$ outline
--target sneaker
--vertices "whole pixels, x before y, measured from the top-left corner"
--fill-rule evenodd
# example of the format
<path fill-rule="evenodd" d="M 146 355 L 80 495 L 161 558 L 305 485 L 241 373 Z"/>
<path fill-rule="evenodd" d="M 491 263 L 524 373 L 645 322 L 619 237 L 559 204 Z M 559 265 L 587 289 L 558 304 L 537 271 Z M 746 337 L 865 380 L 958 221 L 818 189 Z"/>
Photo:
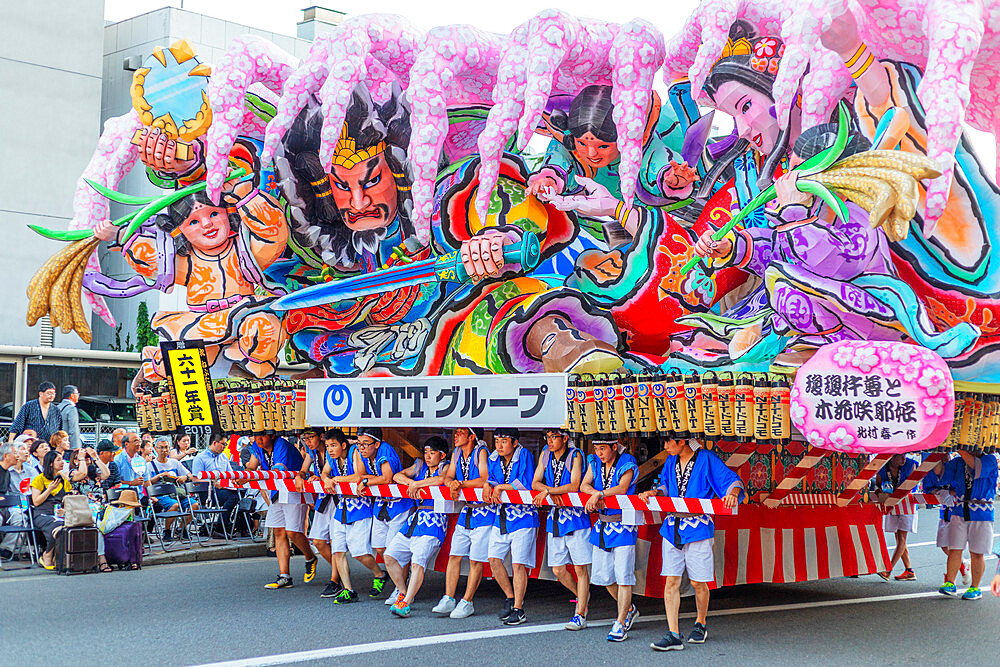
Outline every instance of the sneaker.
<path fill-rule="evenodd" d="M 334 599 L 334 604 L 339 604 L 337 605 L 355 603 L 359 601 L 359 596 L 355 591 L 344 588 L 340 592 Z"/>
<path fill-rule="evenodd" d="M 456 600 L 452 596 L 444 595 L 436 606 L 432 608 L 432 613 L 443 615 L 449 615 L 456 607 Z"/>
<path fill-rule="evenodd" d="M 911 581 L 916 580 L 915 572 L 911 568 L 907 568 L 899 575 L 897 575 L 893 578 L 897 581 Z"/>
<path fill-rule="evenodd" d="M 567 630 L 573 631 L 585 629 L 587 626 L 587 620 L 585 616 L 576 613 L 564 627 Z"/>
<path fill-rule="evenodd" d="M 369 598 L 374 598 L 378 597 L 382 594 L 385 584 L 389 579 L 388 574 L 383 572 L 382 575 L 373 579 L 369 593 Z"/>
<path fill-rule="evenodd" d="M 506 598 L 500 612 L 498 613 L 498 617 L 502 622 L 509 616 L 513 608 L 513 598 Z"/>
<path fill-rule="evenodd" d="M 885 581 L 889 581 L 891 575 L 891 571 L 887 571 L 881 572 L 882 571 L 875 573 Z"/>
<path fill-rule="evenodd" d="M 954 583 L 946 581 L 938 590 L 938 592 L 944 595 L 952 597 L 956 597 L 958 594 L 956 586 Z"/>
<path fill-rule="evenodd" d="M 275 581 L 265 585 L 265 589 L 272 589 L 289 588 L 294 586 L 294 583 L 291 577 L 287 575 L 279 575 Z"/>
<path fill-rule="evenodd" d="M 656 651 L 664 651 L 681 650 L 685 649 L 683 638 L 678 634 L 669 631 L 664 637 L 657 641 L 650 644 L 651 648 Z"/>
<path fill-rule="evenodd" d="M 626 640 L 628 636 L 624 625 L 623 625 L 616 620 L 613 625 L 611 630 L 607 636 L 607 640 L 610 642 L 621 642 Z"/>
<path fill-rule="evenodd" d="M 390 608 L 391 613 L 396 616 L 402 618 L 406 618 L 410 616 L 410 605 L 405 604 L 403 597 L 400 597 Z"/>
<path fill-rule="evenodd" d="M 343 588 L 339 582 L 329 581 L 320 596 L 322 598 L 336 598 Z"/>
<path fill-rule="evenodd" d="M 624 625 L 624 629 L 626 632 L 630 631 L 636 619 L 640 615 L 637 607 L 633 604 L 628 611 Z"/>
<path fill-rule="evenodd" d="M 704 624 L 696 622 L 692 631 L 689 635 L 687 641 L 690 643 L 703 644 L 706 640 L 708 635 L 707 630 L 707 626 Z"/>
<path fill-rule="evenodd" d="M 512 608 L 510 614 L 502 621 L 504 625 L 510 626 L 523 624 L 526 620 L 526 615 L 522 609 Z"/>
<path fill-rule="evenodd" d="M 394 604 L 395 600 L 404 594 L 399 591 L 398 587 L 394 587 L 393 591 L 385 600 L 384 604 L 388 606 Z"/>
<path fill-rule="evenodd" d="M 314 557 L 314 558 L 305 562 L 304 583 L 310 583 L 314 578 L 316 573 L 318 558 Z"/>
<path fill-rule="evenodd" d="M 961 599 L 964 600 L 971 600 L 969 601 L 980 600 L 982 597 L 982 591 L 977 587 L 971 587 L 962 594 Z"/>
<path fill-rule="evenodd" d="M 456 606 L 449 616 L 453 619 L 461 619 L 466 618 L 474 614 L 474 606 L 472 602 L 463 599 L 458 601 Z"/>
<path fill-rule="evenodd" d="M 959 572 L 961 576 L 963 585 L 968 586 L 971 582 L 971 561 L 963 560 L 960 566 Z"/>

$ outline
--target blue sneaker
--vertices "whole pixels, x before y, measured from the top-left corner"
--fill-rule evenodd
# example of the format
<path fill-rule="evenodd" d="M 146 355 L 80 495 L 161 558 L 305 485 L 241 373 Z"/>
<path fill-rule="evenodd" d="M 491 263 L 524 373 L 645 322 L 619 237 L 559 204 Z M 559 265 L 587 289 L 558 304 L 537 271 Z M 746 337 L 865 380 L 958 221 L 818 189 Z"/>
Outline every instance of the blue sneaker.
<path fill-rule="evenodd" d="M 626 632 L 630 631 L 635 621 L 639 615 L 639 611 L 635 605 L 633 604 L 630 608 L 627 614 L 624 626 Z"/>
<path fill-rule="evenodd" d="M 576 613 L 564 627 L 567 630 L 573 631 L 585 629 L 587 626 L 587 620 L 585 616 Z"/>
<path fill-rule="evenodd" d="M 660 651 L 683 650 L 685 647 L 682 636 L 669 631 L 663 638 L 650 644 L 651 648 L 656 651 Z"/>
<path fill-rule="evenodd" d="M 969 587 L 961 597 L 962 600 L 980 600 L 982 597 L 982 591 L 977 587 Z"/>
<path fill-rule="evenodd" d="M 958 592 L 956 587 L 954 583 L 946 581 L 937 591 L 942 594 L 950 597 L 954 597 L 958 596 Z"/>
<path fill-rule="evenodd" d="M 606 639 L 611 642 L 622 642 L 626 640 L 628 635 L 625 627 L 617 621 L 615 621 Z"/>
<path fill-rule="evenodd" d="M 403 600 L 397 600 L 390 608 L 391 613 L 396 616 L 402 618 L 406 618 L 410 616 L 411 609 L 410 605 L 404 604 Z"/>
<path fill-rule="evenodd" d="M 690 643 L 699 644 L 704 643 L 707 639 L 708 634 L 706 625 L 701 623 L 696 622 L 693 629 L 689 635 L 687 641 Z"/>

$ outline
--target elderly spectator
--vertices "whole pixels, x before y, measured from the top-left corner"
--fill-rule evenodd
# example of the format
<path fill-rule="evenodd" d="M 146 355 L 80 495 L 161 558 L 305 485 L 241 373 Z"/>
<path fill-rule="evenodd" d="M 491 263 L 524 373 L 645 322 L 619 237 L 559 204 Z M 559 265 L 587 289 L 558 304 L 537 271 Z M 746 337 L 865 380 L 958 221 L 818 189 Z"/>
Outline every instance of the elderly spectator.
<path fill-rule="evenodd" d="M 166 438 L 160 438 L 155 445 L 156 458 L 149 462 L 147 469 L 150 485 L 162 483 L 183 484 L 191 479 L 191 474 L 183 464 L 169 456 L 170 447 Z M 155 498 L 155 509 L 159 512 L 189 511 L 191 504 L 187 496 L 163 495 Z M 182 527 L 178 529 L 175 537 L 181 538 L 192 517 L 184 517 Z M 165 520 L 164 528 L 165 536 L 169 536 L 174 519 L 172 517 Z"/>
<path fill-rule="evenodd" d="M 28 489 L 28 485 L 33 476 L 32 471 L 26 464 L 29 459 L 30 455 L 27 444 L 23 442 L 15 442 L 13 444 L 14 450 L 17 456 L 17 461 L 14 466 L 9 470 L 11 477 L 11 484 L 22 493 L 26 493 Z"/>
<path fill-rule="evenodd" d="M 43 533 L 46 540 L 46 548 L 38 560 L 45 569 L 51 570 L 55 569 L 54 556 L 55 543 L 54 532 L 62 523 L 61 508 L 57 510 L 56 505 L 61 504 L 62 499 L 72 490 L 70 480 L 64 471 L 65 461 L 54 451 L 50 451 L 44 456 L 42 473 L 33 478 L 31 485 L 31 501 L 34 525 L 37 530 Z"/>
<path fill-rule="evenodd" d="M 25 403 L 18 412 L 10 427 L 9 436 L 10 442 L 27 429 L 33 430 L 40 439 L 47 440 L 54 433 L 62 428 L 62 421 L 59 409 L 54 403 L 56 395 L 54 384 L 47 381 L 41 383 L 38 388 L 38 398 Z"/>
<path fill-rule="evenodd" d="M 69 448 L 75 450 L 81 447 L 81 441 L 79 423 L 79 415 L 77 404 L 80 396 L 78 388 L 74 385 L 65 385 L 62 390 L 62 400 L 58 406 L 62 421 L 62 429 L 67 432 L 69 440 Z"/>
<path fill-rule="evenodd" d="M 0 446 L 0 494 L 20 494 L 19 478 L 15 473 L 15 468 L 22 463 L 18 454 L 18 448 L 24 446 L 20 444 L 5 443 Z M 26 517 L 22 509 L 17 507 L 0 510 L 0 525 L 13 526 L 26 526 Z M 18 533 L 12 533 L 4 536 L 3 540 L 0 544 L 0 557 L 9 560 L 13 558 L 13 551 L 18 539 Z"/>
<path fill-rule="evenodd" d="M 227 437 L 219 432 L 211 437 L 209 447 L 193 459 L 191 466 L 192 471 L 195 476 L 203 472 L 232 472 L 232 466 L 228 457 L 223 453 L 227 444 Z M 219 480 L 211 482 L 215 490 L 215 495 L 218 503 L 225 511 L 222 515 L 223 525 L 228 533 L 232 531 L 231 517 L 233 508 L 237 505 L 240 499 L 239 493 L 232 489 L 223 488 Z M 202 502 L 206 502 L 207 492 L 199 492 Z M 217 537 L 215 532 L 212 537 Z"/>
<path fill-rule="evenodd" d="M 88 465 L 88 477 L 95 482 L 99 483 L 101 487 L 105 491 L 121 483 L 121 475 L 118 467 L 113 459 L 116 451 L 114 444 L 106 439 L 99 443 L 92 458 L 92 463 Z"/>
<path fill-rule="evenodd" d="M 70 460 L 68 455 L 70 450 L 69 443 L 69 436 L 67 432 L 62 430 L 59 430 L 52 434 L 49 440 L 49 444 L 52 449 L 60 454 L 66 461 Z"/>
<path fill-rule="evenodd" d="M 29 457 L 26 465 L 30 470 L 32 478 L 42 472 L 42 460 L 45 454 L 51 450 L 48 441 L 38 439 L 28 442 Z"/>
<path fill-rule="evenodd" d="M 122 449 L 122 445 L 124 437 L 127 433 L 127 430 L 119 427 L 113 430 L 111 439 L 112 443 L 115 447 L 116 455 Z"/>
<path fill-rule="evenodd" d="M 114 459 L 121 477 L 121 483 L 127 486 L 142 487 L 147 483 L 144 477 L 145 469 L 144 464 L 140 473 L 134 465 L 140 448 L 140 438 L 138 434 L 132 433 L 126 433 L 122 439 L 122 451 L 118 453 Z"/>
<path fill-rule="evenodd" d="M 197 449 L 191 445 L 191 436 L 188 434 L 181 434 L 175 438 L 175 445 L 172 449 L 171 457 L 175 459 L 189 464 L 198 453 Z"/>

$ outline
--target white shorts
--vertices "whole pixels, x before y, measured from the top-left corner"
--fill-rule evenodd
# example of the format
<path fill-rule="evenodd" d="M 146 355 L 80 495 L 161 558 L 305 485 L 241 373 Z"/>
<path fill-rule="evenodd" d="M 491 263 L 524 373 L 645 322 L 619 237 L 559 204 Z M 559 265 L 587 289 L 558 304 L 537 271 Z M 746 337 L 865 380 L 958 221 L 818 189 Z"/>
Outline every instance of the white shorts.
<path fill-rule="evenodd" d="M 597 547 L 593 547 L 593 564 L 591 572 L 591 583 L 600 586 L 608 586 L 614 584 L 633 586 L 636 584 L 635 567 L 636 545 L 618 546 L 608 551 Z"/>
<path fill-rule="evenodd" d="M 911 533 L 916 533 L 918 524 L 917 517 L 917 513 L 905 514 L 896 515 L 888 514 L 884 516 L 883 526 L 884 532 L 890 533 L 894 533 L 901 530 Z"/>
<path fill-rule="evenodd" d="M 560 566 L 570 564 L 582 566 L 591 564 L 593 558 L 592 553 L 593 547 L 590 543 L 589 538 L 591 532 L 590 528 L 583 528 L 559 537 L 554 537 L 550 532 L 547 536 L 547 560 L 549 567 Z"/>
<path fill-rule="evenodd" d="M 988 554 L 992 552 L 993 540 L 992 524 L 987 521 L 965 521 L 962 517 L 952 516 L 948 526 L 948 548 L 954 550 L 964 550 L 967 545 L 970 553 L 979 554 Z"/>
<path fill-rule="evenodd" d="M 371 544 L 374 549 L 385 549 L 394 537 L 405 525 L 411 514 L 410 510 L 402 513 L 387 521 L 382 521 L 373 517 L 371 536 Z"/>
<path fill-rule="evenodd" d="M 715 580 L 713 547 L 714 537 L 685 544 L 679 550 L 668 540 L 662 539 L 662 559 L 661 576 L 677 577 L 682 576 L 686 567 L 691 582 L 710 582 Z"/>
<path fill-rule="evenodd" d="M 463 524 L 456 524 L 454 531 L 451 538 L 450 556 L 468 557 L 470 561 L 486 563 L 489 557 L 489 548 L 492 526 L 488 525 L 468 530 Z"/>
<path fill-rule="evenodd" d="M 333 553 L 348 553 L 355 558 L 365 555 L 372 555 L 371 536 L 372 518 L 368 517 L 346 525 L 335 518 L 331 521 L 331 549 Z"/>
<path fill-rule="evenodd" d="M 393 558 L 400 566 L 405 568 L 408 563 L 427 569 L 429 563 L 433 566 L 433 561 L 441 545 L 441 541 L 434 536 L 424 535 L 408 537 L 403 533 L 396 533 L 383 555 L 387 558 Z"/>
<path fill-rule="evenodd" d="M 943 519 L 939 519 L 937 530 L 935 543 L 937 547 L 947 549 L 948 547 L 948 527 L 949 523 Z"/>
<path fill-rule="evenodd" d="M 331 542 L 331 531 L 336 505 L 332 499 L 328 505 L 325 512 L 314 511 L 308 535 L 308 539 Z"/>
<path fill-rule="evenodd" d="M 524 565 L 534 569 L 536 560 L 536 527 L 523 528 L 503 535 L 498 526 L 493 526 L 491 530 L 488 551 L 489 558 L 505 559 L 509 552 L 511 556 L 512 563 Z"/>
<path fill-rule="evenodd" d="M 288 531 L 301 533 L 304 532 L 305 521 L 308 509 L 308 505 L 301 503 L 292 503 L 273 502 L 268 508 L 265 523 L 265 528 L 283 528 Z"/>

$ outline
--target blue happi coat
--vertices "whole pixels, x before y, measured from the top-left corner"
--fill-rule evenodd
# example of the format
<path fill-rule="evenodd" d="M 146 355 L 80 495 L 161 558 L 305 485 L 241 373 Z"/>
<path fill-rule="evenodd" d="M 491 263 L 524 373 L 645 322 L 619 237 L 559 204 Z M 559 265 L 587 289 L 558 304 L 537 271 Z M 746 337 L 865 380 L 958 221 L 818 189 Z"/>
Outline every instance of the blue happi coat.
<path fill-rule="evenodd" d="M 411 537 L 430 535 L 443 542 L 447 523 L 447 515 L 433 511 L 434 501 L 429 498 L 418 502 L 416 512 L 407 520 L 407 524 L 399 531 Z M 414 480 L 418 481 L 437 476 L 442 476 L 447 469 L 447 463 L 443 461 L 433 472 L 426 462 L 421 462 Z"/>
<path fill-rule="evenodd" d="M 530 489 L 533 482 L 534 472 L 534 462 L 532 454 L 519 444 L 512 453 L 509 477 L 505 478 L 501 458 L 495 450 L 488 459 L 489 481 L 491 485 L 512 484 L 522 489 Z M 534 528 L 539 525 L 538 514 L 533 505 L 509 504 L 505 503 L 500 505 L 495 517 L 494 526 L 498 527 L 504 534 L 517 531 L 523 528 Z"/>
<path fill-rule="evenodd" d="M 741 479 L 712 451 L 701 448 L 694 452 L 694 465 L 683 497 L 709 499 L 726 496 L 734 486 L 744 489 Z M 663 538 L 675 544 L 680 545 L 712 538 L 714 534 L 714 520 L 711 515 L 701 514 L 688 517 L 677 517 L 669 515 L 661 527 L 660 532 Z M 678 460 L 678 456 L 668 456 L 661 471 L 657 487 L 666 496 L 679 497 L 678 482 L 675 470 Z M 746 493 L 741 491 L 740 498 L 741 502 Z"/>
<path fill-rule="evenodd" d="M 493 526 L 495 519 L 496 511 L 494 507 L 484 503 L 468 503 L 463 507 L 458 516 L 458 524 L 468 529 L 475 529 L 484 526 Z M 457 447 L 453 454 L 453 460 L 456 470 L 455 479 L 459 481 L 466 481 L 478 479 L 484 471 L 480 471 L 478 463 L 479 452 L 484 451 L 488 453 L 487 449 L 484 445 L 478 444 L 473 447 L 468 464 L 468 479 L 466 476 L 462 464 L 465 460 L 462 449 Z"/>
<path fill-rule="evenodd" d="M 637 540 L 637 527 L 623 524 L 620 520 L 616 521 L 597 520 L 592 527 L 590 538 L 591 544 L 600 548 L 608 550 L 618 547 L 635 545 Z M 614 463 L 614 471 L 609 489 L 621 483 L 622 476 L 631 469 L 633 476 L 625 495 L 631 495 L 635 493 L 638 465 L 636 460 L 630 453 L 620 453 Z M 588 466 L 593 476 L 593 486 L 596 491 L 601 491 L 605 490 L 602 472 L 603 464 L 596 455 L 591 455 L 588 459 Z M 605 517 L 616 516 L 621 519 L 621 510 L 613 509 L 604 509 L 599 513 Z"/>
<path fill-rule="evenodd" d="M 967 466 L 962 456 L 957 456 L 946 464 L 940 486 L 950 490 L 955 497 L 956 503 L 952 510 L 952 517 L 959 517 L 969 521 L 994 521 L 994 500 L 997 492 L 998 472 L 997 458 L 992 454 L 978 456 L 975 464 L 971 488 L 967 488 L 966 479 Z"/>
<path fill-rule="evenodd" d="M 581 529 L 589 529 L 591 525 L 588 515 L 582 508 L 572 508 L 554 507 L 549 510 L 546 526 L 546 530 L 555 537 L 563 536 Z M 583 458 L 583 453 L 577 447 L 569 446 L 564 454 L 562 476 L 558 483 L 555 478 L 555 470 L 559 462 L 546 447 L 541 456 L 544 469 L 544 483 L 549 487 L 559 486 L 569 483 L 572 477 L 572 469 L 577 458 Z"/>

